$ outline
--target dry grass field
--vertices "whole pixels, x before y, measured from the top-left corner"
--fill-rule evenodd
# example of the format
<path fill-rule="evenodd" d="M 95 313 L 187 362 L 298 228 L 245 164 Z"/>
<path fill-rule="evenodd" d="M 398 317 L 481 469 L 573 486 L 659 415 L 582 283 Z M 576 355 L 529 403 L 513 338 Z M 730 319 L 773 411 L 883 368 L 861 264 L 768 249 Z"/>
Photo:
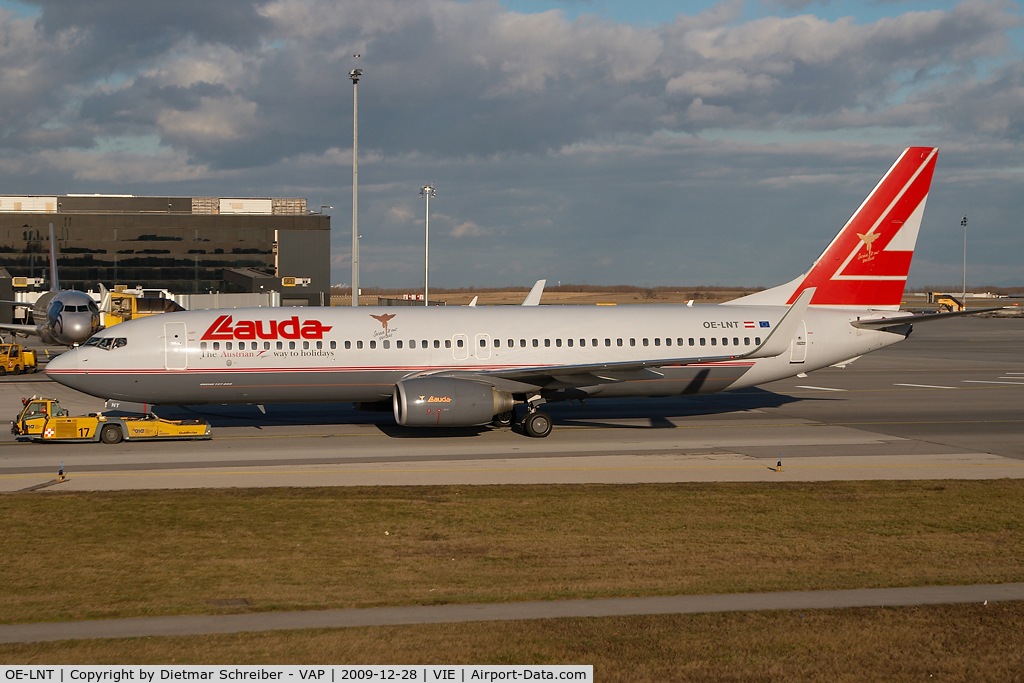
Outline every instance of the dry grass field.
<path fill-rule="evenodd" d="M 0 646 L 0 662 L 24 664 L 458 664 L 594 664 L 595 681 L 630 683 L 772 681 L 797 681 L 813 683 L 899 681 L 949 681 L 1010 683 L 1024 681 L 1024 602 L 998 604 L 807 611 L 564 619 L 274 632 L 230 635 L 75 641 Z"/>
<path fill-rule="evenodd" d="M 245 597 L 254 611 L 656 595 L 855 588 L 1024 581 L 1024 480 L 987 481 L 718 484 L 250 489 L 22 494 L 0 496 L 3 551 L 0 555 L 0 623 L 177 614 L 216 614 L 237 610 L 207 602 Z"/>

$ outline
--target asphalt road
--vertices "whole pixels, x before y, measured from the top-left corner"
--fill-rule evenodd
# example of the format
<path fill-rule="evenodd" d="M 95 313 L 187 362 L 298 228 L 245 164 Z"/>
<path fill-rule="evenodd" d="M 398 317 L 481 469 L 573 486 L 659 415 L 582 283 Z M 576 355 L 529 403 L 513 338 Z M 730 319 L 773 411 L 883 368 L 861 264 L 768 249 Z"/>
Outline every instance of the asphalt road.
<path fill-rule="evenodd" d="M 860 359 L 844 369 L 831 368 L 746 391 L 686 398 L 589 401 L 587 405 L 548 405 L 556 429 L 547 439 L 532 439 L 512 430 L 487 427 L 439 431 L 396 427 L 390 414 L 357 412 L 348 404 L 267 405 L 265 415 L 255 406 L 197 406 L 157 410 L 163 417 L 204 417 L 214 424 L 214 440 L 204 442 L 49 445 L 16 442 L 11 435 L 0 436 L 0 492 L 21 490 L 51 481 L 63 461 L 70 479 L 39 490 L 298 485 L 594 482 L 1023 477 L 1024 468 L 1024 319 L 966 319 L 919 325 L 909 340 Z M 51 395 L 75 414 L 100 410 L 103 402 L 47 381 L 42 374 L 0 379 L 0 407 L 15 416 L 22 396 Z M 781 456 L 783 472 L 774 471 Z"/>
<path fill-rule="evenodd" d="M 0 625 L 0 643 L 53 641 L 74 639 L 143 637 L 252 632 L 313 628 L 331 628 L 482 621 L 664 614 L 687 614 L 742 611 L 834 609 L 838 608 L 983 603 L 1024 599 L 1024 583 L 984 585 L 907 587 L 894 588 L 707 595 L 693 595 L 508 603 L 462 604 L 287 612 L 269 612 L 229 615 L 196 615 Z"/>

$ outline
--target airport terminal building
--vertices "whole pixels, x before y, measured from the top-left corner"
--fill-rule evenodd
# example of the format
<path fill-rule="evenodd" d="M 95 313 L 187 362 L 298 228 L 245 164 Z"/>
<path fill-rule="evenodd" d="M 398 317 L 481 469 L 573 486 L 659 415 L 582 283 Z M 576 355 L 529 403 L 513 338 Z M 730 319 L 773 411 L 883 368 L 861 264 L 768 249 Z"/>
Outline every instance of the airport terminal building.
<path fill-rule="evenodd" d="M 60 285 L 64 288 L 97 289 L 98 285 L 165 289 L 176 294 L 278 291 L 283 305 L 330 305 L 330 216 L 308 213 L 305 199 L 289 198 L 149 197 L 125 195 L 0 196 L 0 266 L 14 278 L 45 279 L 44 289 L 49 287 L 49 224 L 53 224 L 57 241 Z"/>

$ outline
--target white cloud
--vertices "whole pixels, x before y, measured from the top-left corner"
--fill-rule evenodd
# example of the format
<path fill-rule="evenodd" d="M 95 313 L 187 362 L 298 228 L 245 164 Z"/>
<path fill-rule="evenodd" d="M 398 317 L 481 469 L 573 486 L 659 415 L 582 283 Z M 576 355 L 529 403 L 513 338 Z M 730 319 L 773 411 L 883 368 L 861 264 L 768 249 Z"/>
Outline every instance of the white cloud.
<path fill-rule="evenodd" d="M 156 183 L 177 182 L 191 180 L 210 179 L 222 174 L 212 173 L 207 166 L 191 164 L 184 153 L 164 149 L 156 154 L 137 154 L 121 152 L 99 154 L 76 150 L 43 150 L 34 160 L 39 165 L 69 173 L 77 181 L 95 181 L 107 183 L 128 183 L 143 178 Z"/>
<path fill-rule="evenodd" d="M 481 227 L 472 221 L 464 221 L 453 228 L 449 234 L 453 237 L 459 238 L 466 237 L 478 237 L 488 234 L 487 230 Z"/>
<path fill-rule="evenodd" d="M 257 104 L 236 96 L 225 99 L 218 99 L 203 97 L 197 109 L 188 110 L 165 109 L 156 116 L 156 122 L 162 135 L 171 139 L 195 145 L 218 143 L 252 137 L 257 123 Z"/>
<path fill-rule="evenodd" d="M 411 222 L 415 220 L 414 215 L 408 210 L 398 207 L 391 207 L 388 211 L 389 216 L 394 220 L 401 222 Z"/>
<path fill-rule="evenodd" d="M 695 70 L 670 79 L 666 85 L 666 93 L 671 95 L 686 94 L 702 97 L 729 95 L 748 93 L 764 92 L 777 83 L 776 79 L 766 74 L 750 75 L 738 69 L 716 69 L 708 71 Z"/>

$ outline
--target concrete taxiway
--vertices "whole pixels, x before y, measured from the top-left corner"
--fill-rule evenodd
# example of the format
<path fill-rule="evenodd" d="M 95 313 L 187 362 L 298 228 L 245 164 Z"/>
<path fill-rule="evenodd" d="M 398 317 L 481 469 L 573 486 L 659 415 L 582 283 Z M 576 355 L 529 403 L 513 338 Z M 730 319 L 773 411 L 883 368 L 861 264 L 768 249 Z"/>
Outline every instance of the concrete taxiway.
<path fill-rule="evenodd" d="M 512 430 L 487 427 L 444 431 L 398 428 L 389 414 L 357 412 L 348 404 L 267 405 L 265 415 L 255 406 L 203 406 L 157 410 L 166 417 L 204 417 L 214 423 L 214 440 L 201 442 L 47 445 L 16 442 L 11 435 L 0 438 L 0 491 L 19 491 L 52 482 L 62 461 L 70 478 L 37 491 L 246 486 L 280 486 L 717 481 L 784 481 L 856 479 L 1024 478 L 1024 319 L 967 319 L 919 325 L 909 340 L 860 359 L 844 369 L 832 368 L 740 392 L 685 398 L 590 401 L 587 406 L 558 404 L 548 406 L 556 430 L 547 439 L 532 439 Z M 22 396 L 51 395 L 74 414 L 99 411 L 103 403 L 35 375 L 0 380 L 0 407 L 14 417 Z"/>

